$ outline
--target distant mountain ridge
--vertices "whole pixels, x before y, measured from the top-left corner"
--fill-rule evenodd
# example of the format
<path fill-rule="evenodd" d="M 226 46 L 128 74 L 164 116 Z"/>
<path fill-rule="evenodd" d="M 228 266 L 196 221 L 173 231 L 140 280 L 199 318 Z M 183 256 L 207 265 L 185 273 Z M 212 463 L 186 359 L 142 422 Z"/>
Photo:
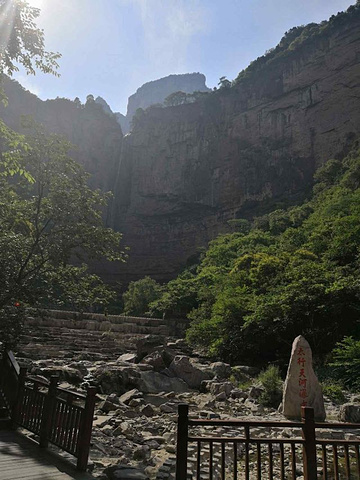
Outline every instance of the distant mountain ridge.
<path fill-rule="evenodd" d="M 196 91 L 203 92 L 207 92 L 211 90 L 206 85 L 206 79 L 205 75 L 198 73 L 175 74 L 148 82 L 139 87 L 135 93 L 129 97 L 126 116 L 119 112 L 113 112 L 105 100 L 101 97 L 97 97 L 95 101 L 103 107 L 106 113 L 113 113 L 118 122 L 121 126 L 124 134 L 130 132 L 132 118 L 138 108 L 146 109 L 152 105 L 159 104 L 163 104 L 164 100 L 172 93 L 179 91 L 190 94 Z"/>

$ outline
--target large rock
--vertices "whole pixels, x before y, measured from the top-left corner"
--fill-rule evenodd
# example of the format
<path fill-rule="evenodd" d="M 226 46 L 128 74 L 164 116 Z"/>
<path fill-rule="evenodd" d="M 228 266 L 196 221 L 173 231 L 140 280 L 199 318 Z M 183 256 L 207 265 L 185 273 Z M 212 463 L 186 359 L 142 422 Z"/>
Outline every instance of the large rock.
<path fill-rule="evenodd" d="M 231 373 L 231 367 L 229 364 L 222 362 L 215 362 L 211 364 L 210 365 L 210 369 L 213 371 L 214 375 L 220 379 L 226 379 L 230 377 Z"/>
<path fill-rule="evenodd" d="M 301 418 L 301 407 L 306 406 L 314 408 L 315 419 L 319 421 L 324 421 L 326 416 L 323 397 L 321 387 L 313 370 L 312 361 L 312 354 L 310 345 L 302 335 L 296 337 L 293 343 L 290 361 L 284 387 L 283 395 L 282 410 L 283 415 L 290 419 L 297 419 Z"/>
<path fill-rule="evenodd" d="M 170 365 L 169 369 L 178 377 L 182 379 L 187 383 L 190 388 L 200 389 L 202 381 L 210 379 L 214 376 L 213 372 L 206 366 L 202 365 L 198 363 L 186 356 L 177 355 L 174 359 Z"/>
<path fill-rule="evenodd" d="M 138 382 L 138 387 L 142 392 L 147 393 L 174 392 L 178 393 L 182 393 L 187 392 L 189 388 L 187 384 L 182 379 L 178 378 L 172 378 L 162 374 L 156 372 L 150 371 L 141 372 L 141 377 Z"/>
<path fill-rule="evenodd" d="M 360 423 L 360 404 L 356 405 L 351 403 L 346 403 L 340 407 L 339 416 L 339 420 L 342 422 L 356 423 Z"/>
<path fill-rule="evenodd" d="M 102 392 L 110 394 L 112 393 L 123 394 L 129 390 L 136 387 L 139 379 L 140 379 L 140 371 L 135 365 L 131 367 L 129 363 L 127 366 L 110 366 L 104 365 L 98 368 L 93 374 L 95 383 L 101 387 Z"/>
<path fill-rule="evenodd" d="M 148 476 L 142 471 L 134 467 L 127 465 L 122 464 L 118 464 L 118 465 L 107 467 L 104 472 L 109 480 L 148 480 Z"/>

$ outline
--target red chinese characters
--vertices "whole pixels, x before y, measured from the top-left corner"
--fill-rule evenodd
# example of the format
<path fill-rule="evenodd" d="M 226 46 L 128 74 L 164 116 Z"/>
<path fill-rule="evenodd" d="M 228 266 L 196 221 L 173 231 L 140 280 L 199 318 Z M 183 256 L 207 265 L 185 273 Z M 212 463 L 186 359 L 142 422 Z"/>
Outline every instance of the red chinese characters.
<path fill-rule="evenodd" d="M 306 400 L 308 396 L 306 386 L 307 388 L 307 380 L 305 372 L 306 359 L 304 349 L 301 347 L 299 347 L 296 353 L 297 355 L 297 363 L 299 366 L 299 397 L 300 397 L 302 401 L 300 406 L 304 406 L 308 405 Z"/>

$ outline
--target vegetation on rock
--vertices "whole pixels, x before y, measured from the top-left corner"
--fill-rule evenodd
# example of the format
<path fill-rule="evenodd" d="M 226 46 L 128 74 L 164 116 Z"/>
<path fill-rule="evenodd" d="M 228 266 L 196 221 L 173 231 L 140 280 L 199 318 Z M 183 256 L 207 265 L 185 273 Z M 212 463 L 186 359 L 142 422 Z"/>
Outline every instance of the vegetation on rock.
<path fill-rule="evenodd" d="M 360 291 L 359 286 L 360 210 L 360 150 L 355 150 L 342 160 L 331 160 L 317 172 L 312 198 L 301 205 L 285 210 L 277 210 L 253 221 L 249 230 L 241 225 L 241 231 L 220 236 L 212 242 L 197 268 L 186 271 L 166 286 L 160 299 L 151 305 L 152 311 L 173 316 L 186 314 L 192 321 L 187 337 L 189 342 L 207 353 L 233 363 L 249 362 L 264 365 L 269 362 L 287 362 L 292 340 L 301 333 L 308 339 L 317 355 L 323 357 L 346 335 L 359 336 Z"/>

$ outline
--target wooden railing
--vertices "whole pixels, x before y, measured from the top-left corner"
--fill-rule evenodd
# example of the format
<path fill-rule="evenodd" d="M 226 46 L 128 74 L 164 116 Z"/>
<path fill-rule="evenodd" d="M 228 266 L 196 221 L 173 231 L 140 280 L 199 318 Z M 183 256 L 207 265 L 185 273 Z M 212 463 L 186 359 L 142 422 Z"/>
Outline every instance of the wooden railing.
<path fill-rule="evenodd" d="M 179 405 L 177 441 L 176 480 L 186 480 L 190 478 L 227 479 L 245 479 L 294 480 L 303 473 L 304 480 L 324 479 L 322 480 L 360 479 L 359 437 L 350 439 L 334 438 L 336 431 L 349 429 L 356 433 L 355 437 L 360 434 L 360 424 L 338 423 L 318 423 L 314 421 L 314 412 L 312 408 L 302 407 L 302 422 L 245 421 L 239 420 L 215 420 L 193 419 L 188 417 L 188 405 Z M 220 428 L 224 431 L 221 436 L 214 435 L 213 430 Z M 231 435 L 226 435 L 226 429 L 231 429 Z M 239 431 L 239 435 L 233 436 L 233 430 Z M 189 435 L 189 429 L 194 431 Z"/>
<path fill-rule="evenodd" d="M 49 382 L 27 375 L 26 368 L 20 368 L 11 352 L 5 350 L 1 367 L 1 383 L 4 395 L 7 401 L 12 421 L 15 426 L 21 426 L 39 436 L 39 445 L 46 448 L 49 442 L 77 457 L 77 470 L 85 471 L 87 467 L 90 445 L 95 399 L 97 388 L 92 386 L 87 389 L 87 395 L 78 394 L 58 387 L 58 377 L 52 376 Z"/>

